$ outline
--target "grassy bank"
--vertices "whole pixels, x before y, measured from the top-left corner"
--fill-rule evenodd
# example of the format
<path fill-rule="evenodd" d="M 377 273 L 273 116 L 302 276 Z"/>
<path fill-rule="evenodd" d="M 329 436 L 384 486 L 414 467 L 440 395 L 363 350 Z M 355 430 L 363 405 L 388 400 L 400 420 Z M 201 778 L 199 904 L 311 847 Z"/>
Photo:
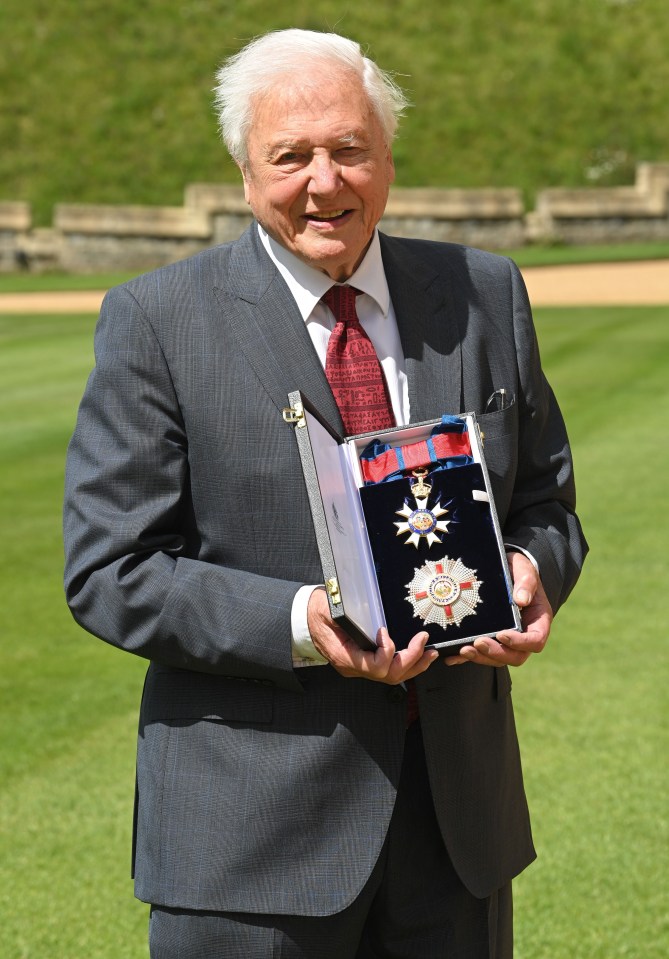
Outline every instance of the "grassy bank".
<path fill-rule="evenodd" d="M 384 67 L 397 72 L 414 105 L 403 124 L 396 149 L 398 184 L 405 186 L 520 187 L 530 201 L 537 188 L 632 183 L 637 162 L 669 159 L 669 126 L 659 119 L 666 114 L 666 91 L 669 86 L 669 24 L 665 0 L 534 0 L 471 0 L 466 4 L 429 0 L 397 0 L 393 3 L 343 5 L 335 0 L 295 0 L 287 10 L 268 0 L 149 0 L 140 6 L 130 0 L 71 4 L 71 0 L 5 0 L 0 8 L 0 87 L 4 96 L 0 120 L 0 199 L 30 201 L 40 224 L 50 224 L 55 202 L 181 204 L 185 184 L 197 181 L 234 181 L 238 176 L 218 140 L 211 105 L 214 72 L 222 60 L 259 32 L 291 26 L 338 31 L 359 40 Z"/>

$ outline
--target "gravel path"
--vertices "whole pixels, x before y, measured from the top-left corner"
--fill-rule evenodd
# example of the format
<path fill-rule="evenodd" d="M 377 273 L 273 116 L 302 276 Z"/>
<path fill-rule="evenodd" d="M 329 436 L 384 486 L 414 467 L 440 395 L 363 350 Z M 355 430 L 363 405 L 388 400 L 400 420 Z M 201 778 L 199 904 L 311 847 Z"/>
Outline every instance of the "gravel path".
<path fill-rule="evenodd" d="M 531 302 L 537 306 L 637 305 L 669 305 L 669 261 L 638 261 L 633 262 L 588 264 L 571 266 L 533 267 L 522 270 L 528 289 Z"/>
<path fill-rule="evenodd" d="M 529 267 L 522 270 L 533 306 L 643 305 L 669 305 L 669 261 L 639 261 L 633 262 L 542 267 Z M 10 314 L 69 313 L 97 313 L 104 293 L 97 291 L 52 292 L 0 294 L 0 313 Z"/>

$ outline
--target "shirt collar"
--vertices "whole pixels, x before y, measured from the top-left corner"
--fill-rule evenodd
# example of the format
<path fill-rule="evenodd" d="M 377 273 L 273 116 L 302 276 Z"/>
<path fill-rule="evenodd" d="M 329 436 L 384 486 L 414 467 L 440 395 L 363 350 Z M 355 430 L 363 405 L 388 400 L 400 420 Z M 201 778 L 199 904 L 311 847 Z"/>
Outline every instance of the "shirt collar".
<path fill-rule="evenodd" d="M 262 226 L 258 224 L 259 235 L 267 252 L 289 287 L 304 321 L 308 320 L 316 305 L 327 291 L 334 283 L 327 275 L 309 266 L 267 234 Z M 378 230 L 375 229 L 371 243 L 359 267 L 347 282 L 375 300 L 384 316 L 388 315 L 390 296 L 382 260 Z"/>

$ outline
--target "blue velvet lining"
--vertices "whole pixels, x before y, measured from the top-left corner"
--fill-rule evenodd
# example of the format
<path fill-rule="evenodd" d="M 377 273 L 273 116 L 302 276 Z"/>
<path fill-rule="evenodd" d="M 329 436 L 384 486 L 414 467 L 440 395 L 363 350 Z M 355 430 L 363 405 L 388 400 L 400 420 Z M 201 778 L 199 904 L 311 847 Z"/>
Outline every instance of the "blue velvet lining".
<path fill-rule="evenodd" d="M 471 463 L 456 469 L 431 470 L 428 478 L 433 487 L 428 500 L 428 508 L 438 502 L 450 512 L 442 518 L 450 521 L 446 533 L 440 533 L 443 542 L 430 545 L 422 537 L 417 548 L 407 543 L 405 535 L 398 536 L 395 521 L 402 520 L 396 513 L 406 502 L 415 507 L 410 480 L 406 477 L 363 487 L 360 494 L 389 632 L 398 649 L 405 648 L 413 635 L 425 628 L 430 635 L 430 643 L 458 641 L 462 644 L 469 637 L 493 633 L 506 628 L 514 628 L 514 621 L 489 501 L 474 499 L 473 492 L 486 490 L 481 464 Z M 464 618 L 459 626 L 453 624 L 445 628 L 435 624 L 424 625 L 407 599 L 409 584 L 416 570 L 428 560 L 438 561 L 444 558 L 459 559 L 475 572 L 482 584 L 479 593 L 481 601 L 473 614 Z"/>

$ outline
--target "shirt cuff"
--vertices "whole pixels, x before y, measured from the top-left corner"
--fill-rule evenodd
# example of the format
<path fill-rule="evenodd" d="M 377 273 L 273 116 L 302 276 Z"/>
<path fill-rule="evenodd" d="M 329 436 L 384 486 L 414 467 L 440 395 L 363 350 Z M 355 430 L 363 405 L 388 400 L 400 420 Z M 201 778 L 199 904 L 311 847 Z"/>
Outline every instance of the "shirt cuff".
<path fill-rule="evenodd" d="M 505 543 L 504 545 L 506 552 L 512 551 L 516 551 L 522 553 L 531 563 L 534 567 L 536 571 L 540 574 L 539 564 L 533 555 L 525 549 L 521 547 L 514 545 Z"/>
<path fill-rule="evenodd" d="M 297 667 L 323 665 L 328 664 L 328 660 L 320 654 L 314 645 L 309 632 L 307 613 L 309 599 L 315 589 L 325 589 L 321 586 L 306 585 L 301 587 L 294 596 L 291 613 L 291 642 L 293 666 Z"/>

